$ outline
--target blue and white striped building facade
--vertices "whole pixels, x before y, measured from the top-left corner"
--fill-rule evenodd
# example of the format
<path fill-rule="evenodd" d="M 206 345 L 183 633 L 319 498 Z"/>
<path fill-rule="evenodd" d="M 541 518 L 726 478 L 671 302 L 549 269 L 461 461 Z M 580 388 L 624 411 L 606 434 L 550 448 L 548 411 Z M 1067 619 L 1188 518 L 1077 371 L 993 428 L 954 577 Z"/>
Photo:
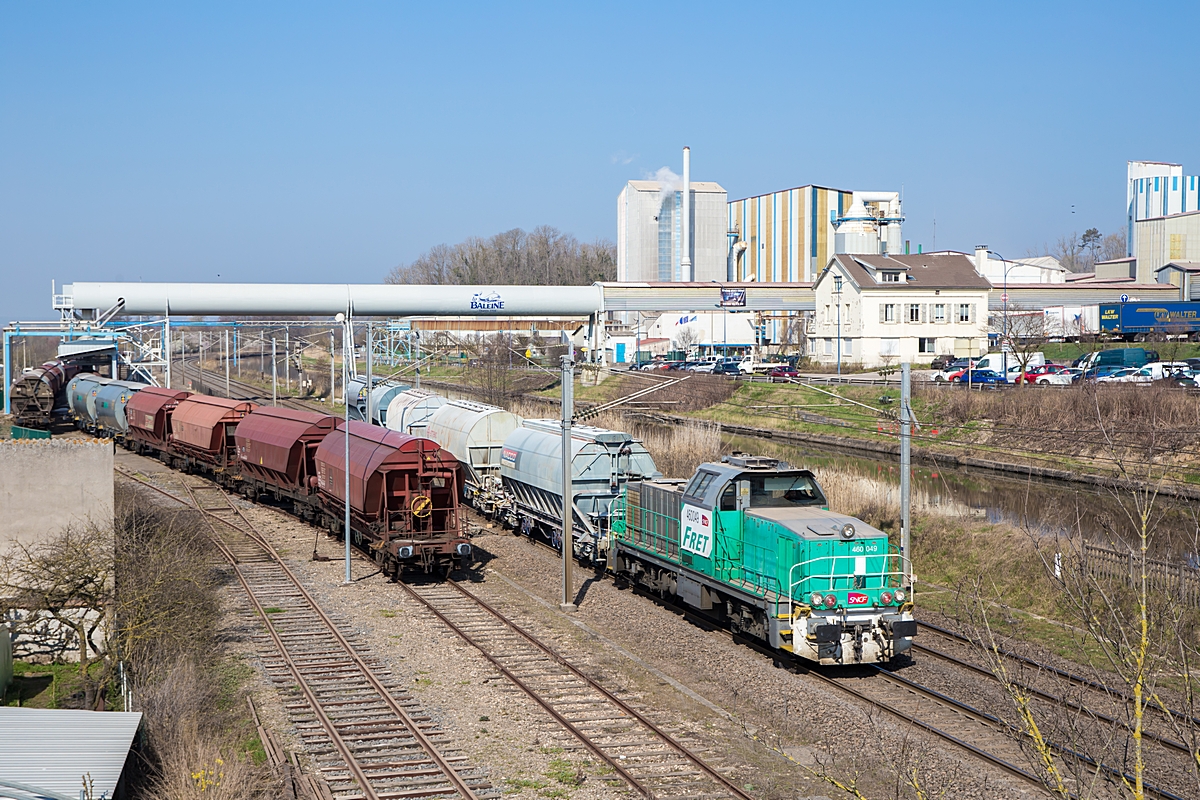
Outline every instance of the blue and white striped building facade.
<path fill-rule="evenodd" d="M 1130 161 L 1128 165 L 1127 210 L 1127 256 L 1137 255 L 1137 221 L 1177 215 L 1200 210 L 1200 177 L 1183 175 L 1183 165 L 1161 162 Z"/>
<path fill-rule="evenodd" d="M 853 192 L 810 185 L 732 201 L 728 204 L 729 230 L 748 246 L 738 258 L 735 280 L 766 282 L 812 282 L 834 254 L 834 223 L 851 205 Z"/>

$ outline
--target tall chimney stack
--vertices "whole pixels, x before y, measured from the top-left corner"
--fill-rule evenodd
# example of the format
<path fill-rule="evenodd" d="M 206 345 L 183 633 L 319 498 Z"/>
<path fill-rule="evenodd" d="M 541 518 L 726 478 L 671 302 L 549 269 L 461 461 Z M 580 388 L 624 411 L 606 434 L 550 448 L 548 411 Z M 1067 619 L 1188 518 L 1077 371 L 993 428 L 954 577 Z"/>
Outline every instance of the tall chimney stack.
<path fill-rule="evenodd" d="M 691 213 L 690 152 L 690 148 L 685 146 L 683 150 L 683 181 L 682 238 L 681 279 L 687 282 L 694 281 L 692 259 Z"/>

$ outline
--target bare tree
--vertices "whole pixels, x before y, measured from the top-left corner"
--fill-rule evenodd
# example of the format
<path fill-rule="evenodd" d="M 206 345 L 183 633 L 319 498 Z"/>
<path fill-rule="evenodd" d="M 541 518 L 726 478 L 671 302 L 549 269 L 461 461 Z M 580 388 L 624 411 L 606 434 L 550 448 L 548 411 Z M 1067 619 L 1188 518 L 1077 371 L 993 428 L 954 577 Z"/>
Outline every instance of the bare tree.
<path fill-rule="evenodd" d="M 1080 510 L 1056 537 L 1040 522 L 1025 529 L 1043 566 L 1048 584 L 1070 616 L 1078 650 L 1072 660 L 1089 668 L 1091 680 L 1119 691 L 1102 711 L 1089 704 L 1085 713 L 1073 716 L 1035 702 L 1028 681 L 1017 677 L 991 622 L 1004 605 L 979 582 L 970 590 L 962 618 L 981 646 L 979 651 L 1003 686 L 1011 702 L 1019 737 L 1047 791 L 1054 797 L 1093 797 L 1104 793 L 1095 768 L 1061 758 L 1051 741 L 1090 755 L 1127 775 L 1117 783 L 1124 795 L 1139 800 L 1147 796 L 1154 752 L 1145 741 L 1152 727 L 1185 744 L 1192 754 L 1175 780 L 1187 781 L 1186 796 L 1200 794 L 1200 733 L 1193 721 L 1200 682 L 1197 666 L 1200 653 L 1200 611 L 1185 599 L 1196 594 L 1185 589 L 1185 580 L 1200 584 L 1200 573 L 1183 563 L 1181 553 L 1196 553 L 1200 547 L 1195 514 L 1187 526 L 1167 516 L 1158 499 L 1170 479 L 1170 458 L 1179 446 L 1178 435 L 1151 403 L 1146 416 L 1118 426 L 1110 423 L 1099 393 L 1095 394 L 1093 424 L 1113 465 L 1109 491 L 1121 512 L 1101 520 L 1103 541 L 1097 541 L 1082 528 Z M 1182 715 L 1170 713 L 1175 703 L 1182 703 Z M 1100 713 L 1112 718 L 1117 724 L 1099 721 Z"/>
<path fill-rule="evenodd" d="M 674 348 L 687 353 L 693 346 L 701 343 L 703 339 L 703 334 L 698 330 L 690 326 L 681 326 L 675 336 L 673 343 Z"/>
<path fill-rule="evenodd" d="M 599 240 L 593 243 L 583 243 L 551 226 L 540 226 L 529 232 L 516 228 L 487 238 L 471 237 L 456 245 L 438 244 L 410 263 L 394 267 L 385 278 L 385 282 L 395 284 L 499 284 L 587 285 L 596 281 L 614 280 L 616 275 L 616 251 L 611 242 Z"/>
<path fill-rule="evenodd" d="M 102 657 L 104 647 L 96 638 L 112 599 L 114 565 L 113 532 L 94 525 L 80 528 L 71 527 L 35 542 L 15 542 L 0 565 L 0 609 L 5 617 L 15 620 L 15 632 L 20 637 L 31 639 L 42 655 L 55 659 L 61 658 L 68 647 L 77 646 L 81 681 L 85 691 L 85 703 L 89 709 L 95 705 L 97 688 L 104 680 L 93 678 L 90 666 Z"/>
<path fill-rule="evenodd" d="M 1033 358 L 1043 347 L 1048 340 L 1050 333 L 1045 314 L 1039 309 L 1025 309 L 1015 305 L 1010 305 L 1007 314 L 997 314 L 992 317 L 991 324 L 994 333 L 998 335 L 1002 348 L 1010 353 L 1011 363 L 1020 366 L 1022 376 L 1028 369 Z"/>

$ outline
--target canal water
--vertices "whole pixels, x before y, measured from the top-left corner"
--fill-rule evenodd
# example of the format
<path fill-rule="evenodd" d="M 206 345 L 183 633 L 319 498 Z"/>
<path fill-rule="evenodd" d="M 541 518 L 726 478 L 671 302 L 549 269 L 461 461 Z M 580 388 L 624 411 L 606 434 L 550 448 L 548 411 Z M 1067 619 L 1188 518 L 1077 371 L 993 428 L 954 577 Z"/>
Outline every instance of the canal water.
<path fill-rule="evenodd" d="M 1093 543 L 1111 546 L 1120 538 L 1128 542 L 1134 529 L 1128 515 L 1138 513 L 1132 492 L 1115 493 L 1112 489 L 1034 477 L 1022 477 L 973 468 L 914 465 L 911 490 L 914 511 L 1010 525 L 1042 535 L 1077 533 Z M 837 451 L 832 448 L 749 437 L 722 437 L 723 452 L 736 450 L 783 459 L 794 466 L 812 469 L 827 491 L 833 508 L 843 505 L 847 511 L 861 507 L 899 509 L 899 465 L 897 456 L 871 457 Z M 1161 496 L 1154 501 L 1152 518 L 1168 536 L 1156 536 L 1161 543 L 1160 555 L 1195 553 L 1197 529 L 1197 504 Z"/>

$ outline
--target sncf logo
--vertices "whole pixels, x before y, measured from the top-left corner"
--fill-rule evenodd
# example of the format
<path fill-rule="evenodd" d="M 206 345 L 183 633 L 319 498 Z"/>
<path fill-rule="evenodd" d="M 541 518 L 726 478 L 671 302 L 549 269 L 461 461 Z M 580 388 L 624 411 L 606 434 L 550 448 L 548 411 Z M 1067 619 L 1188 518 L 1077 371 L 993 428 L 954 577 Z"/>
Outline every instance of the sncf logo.
<path fill-rule="evenodd" d="M 866 605 L 868 602 L 868 596 L 865 594 L 854 592 L 850 592 L 847 599 L 848 605 Z"/>

